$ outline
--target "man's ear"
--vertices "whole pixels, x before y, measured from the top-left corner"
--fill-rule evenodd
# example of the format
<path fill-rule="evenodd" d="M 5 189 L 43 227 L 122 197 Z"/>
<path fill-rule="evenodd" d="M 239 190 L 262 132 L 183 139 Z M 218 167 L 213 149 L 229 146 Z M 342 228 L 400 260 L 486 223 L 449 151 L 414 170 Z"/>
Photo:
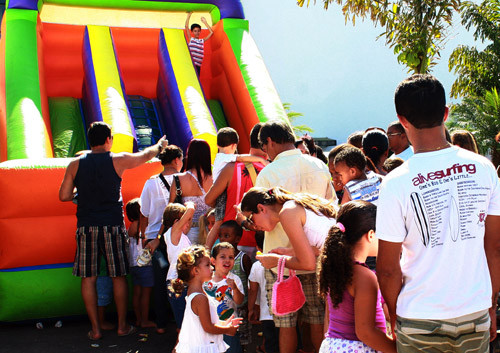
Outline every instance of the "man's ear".
<path fill-rule="evenodd" d="M 449 115 L 449 108 L 447 105 L 445 108 L 445 112 L 443 121 L 444 123 L 447 119 Z"/>
<path fill-rule="evenodd" d="M 405 117 L 401 115 L 397 115 L 398 119 L 403 126 L 405 130 L 408 129 L 410 123 L 408 121 Z"/>

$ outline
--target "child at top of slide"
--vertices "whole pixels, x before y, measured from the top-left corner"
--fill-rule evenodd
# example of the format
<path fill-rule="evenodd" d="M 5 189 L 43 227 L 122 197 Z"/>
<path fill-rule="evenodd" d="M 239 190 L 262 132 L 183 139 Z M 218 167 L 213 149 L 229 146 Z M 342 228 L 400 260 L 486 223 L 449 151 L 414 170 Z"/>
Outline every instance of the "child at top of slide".
<path fill-rule="evenodd" d="M 205 38 L 199 38 L 201 33 L 201 27 L 199 24 L 195 23 L 192 24 L 189 31 L 189 26 L 190 18 L 193 12 L 188 12 L 188 13 L 185 25 L 185 29 L 189 41 L 188 45 L 192 58 L 198 77 L 200 76 L 201 68 L 204 56 L 204 42 L 208 40 L 213 34 L 213 30 L 204 17 L 201 18 L 202 23 L 207 27 L 210 32 Z"/>

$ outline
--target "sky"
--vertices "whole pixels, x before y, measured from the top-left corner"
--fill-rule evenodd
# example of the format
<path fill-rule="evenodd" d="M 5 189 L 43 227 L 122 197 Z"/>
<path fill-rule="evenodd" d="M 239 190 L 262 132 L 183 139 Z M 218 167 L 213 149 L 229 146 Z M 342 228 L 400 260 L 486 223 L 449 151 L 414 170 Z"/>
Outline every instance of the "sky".
<path fill-rule="evenodd" d="M 345 24 L 340 6 L 332 4 L 327 12 L 323 8 L 323 2 L 318 0 L 316 4 L 312 0 L 309 8 L 297 6 L 295 0 L 242 0 L 245 16 L 249 21 L 250 31 L 263 57 L 265 63 L 282 101 L 291 103 L 293 110 L 301 113 L 305 116 L 296 120 L 296 124 L 305 124 L 314 129 L 312 137 L 328 137 L 337 140 L 338 144 L 345 142 L 351 132 L 373 126 L 387 127 L 389 123 L 397 119 L 393 103 L 394 91 L 399 82 L 409 75 L 406 68 L 398 63 L 392 49 L 385 45 L 384 38 L 376 39 L 383 30 L 368 20 L 363 21 L 357 20 L 355 27 L 350 23 Z M 431 72 L 440 80 L 448 94 L 456 77 L 448 71 L 448 59 L 454 48 L 461 44 L 474 45 L 472 34 L 466 31 L 460 24 L 460 20 L 457 16 L 445 49 L 441 54 L 441 58 Z"/>

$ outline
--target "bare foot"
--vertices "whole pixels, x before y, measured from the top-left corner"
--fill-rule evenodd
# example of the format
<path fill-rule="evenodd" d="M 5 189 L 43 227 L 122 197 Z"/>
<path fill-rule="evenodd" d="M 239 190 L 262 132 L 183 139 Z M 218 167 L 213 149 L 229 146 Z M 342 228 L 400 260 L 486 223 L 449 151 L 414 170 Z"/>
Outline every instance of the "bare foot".
<path fill-rule="evenodd" d="M 95 334 L 94 334 L 93 330 L 89 331 L 87 335 L 88 339 L 89 339 L 93 341 L 101 339 L 102 337 L 101 333 Z"/>
<path fill-rule="evenodd" d="M 116 326 L 113 324 L 107 321 L 102 321 L 104 322 L 100 323 L 100 327 L 104 330 L 111 330 L 115 329 Z"/>
<path fill-rule="evenodd" d="M 147 320 L 149 321 L 143 321 L 140 325 L 140 327 L 145 328 L 152 327 L 156 327 L 156 324 L 154 322 Z"/>

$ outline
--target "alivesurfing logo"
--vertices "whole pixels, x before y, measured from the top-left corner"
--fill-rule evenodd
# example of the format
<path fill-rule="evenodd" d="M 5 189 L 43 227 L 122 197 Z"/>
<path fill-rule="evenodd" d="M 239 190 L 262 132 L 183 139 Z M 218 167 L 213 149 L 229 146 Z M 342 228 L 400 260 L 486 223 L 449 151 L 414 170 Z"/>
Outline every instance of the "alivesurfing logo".
<path fill-rule="evenodd" d="M 461 165 L 457 163 L 452 166 L 452 167 L 445 169 L 427 173 L 426 177 L 420 173 L 416 177 L 412 179 L 413 185 L 416 186 L 427 182 L 431 180 L 437 180 L 454 175 L 463 173 L 474 174 L 476 173 L 476 168 L 475 164 L 463 164 Z"/>

